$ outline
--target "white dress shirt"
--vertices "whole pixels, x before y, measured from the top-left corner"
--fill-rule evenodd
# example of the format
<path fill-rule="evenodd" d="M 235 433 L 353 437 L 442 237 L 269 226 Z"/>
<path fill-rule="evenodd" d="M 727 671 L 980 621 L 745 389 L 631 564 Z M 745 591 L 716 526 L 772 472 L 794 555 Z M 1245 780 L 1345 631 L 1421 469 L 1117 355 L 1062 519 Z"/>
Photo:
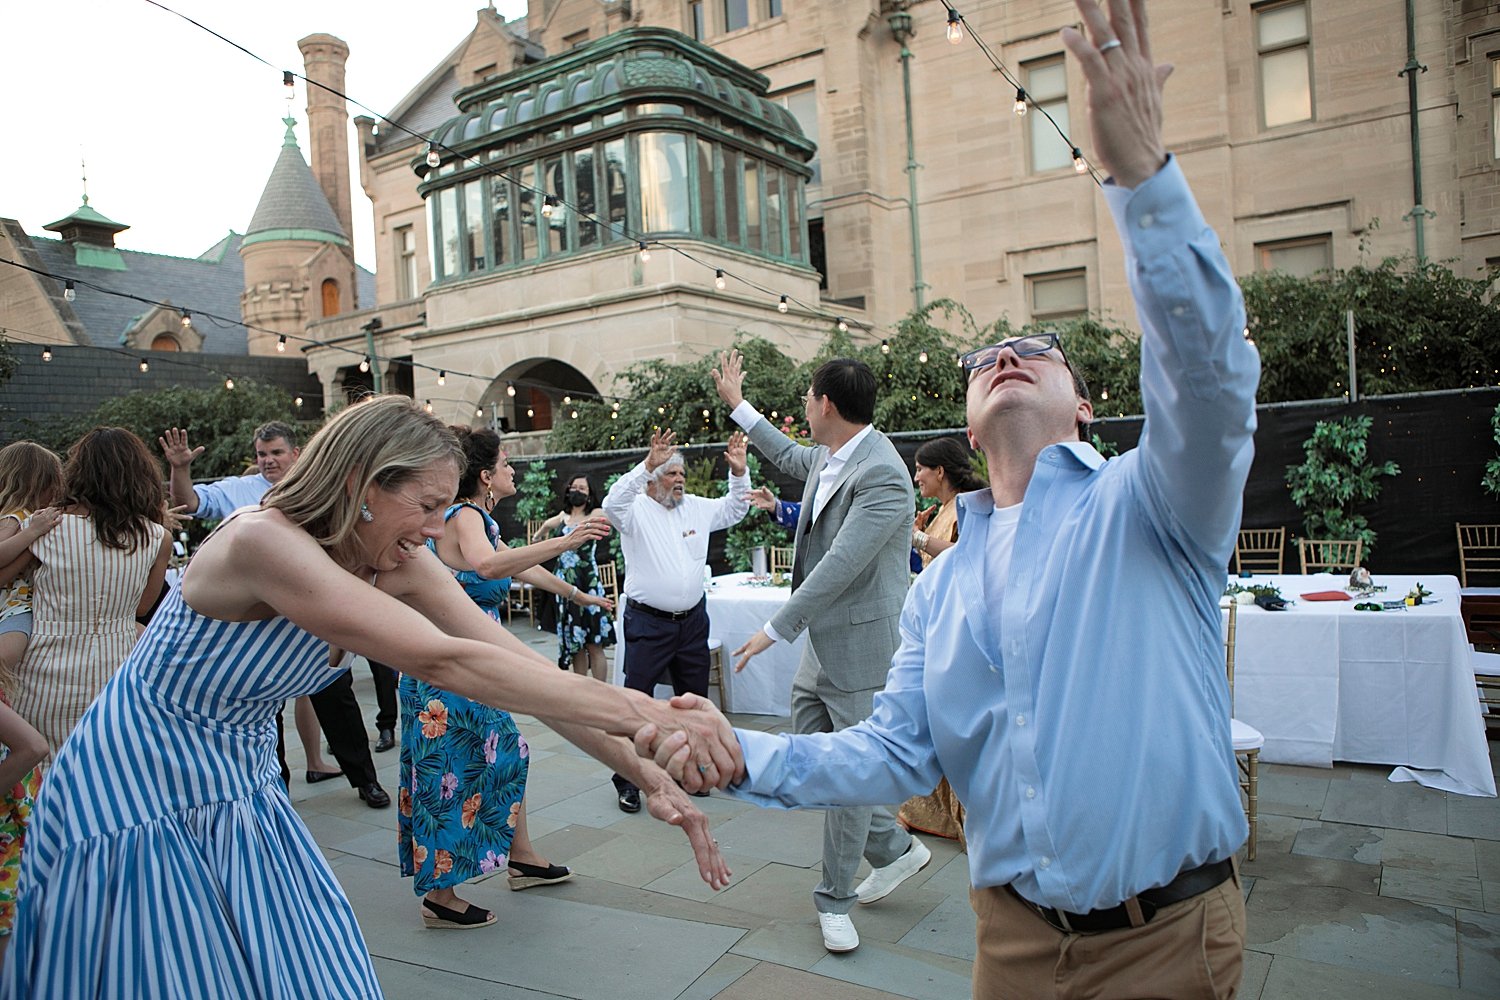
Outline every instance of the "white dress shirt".
<path fill-rule="evenodd" d="M 645 493 L 648 476 L 644 461 L 620 477 L 607 493 L 602 506 L 607 516 L 621 534 L 621 546 L 627 569 L 624 591 L 627 600 L 670 612 L 687 611 L 703 600 L 703 575 L 710 533 L 736 524 L 749 509 L 749 475 L 728 475 L 729 495 L 715 500 L 686 494 L 678 505 L 669 509 Z"/>

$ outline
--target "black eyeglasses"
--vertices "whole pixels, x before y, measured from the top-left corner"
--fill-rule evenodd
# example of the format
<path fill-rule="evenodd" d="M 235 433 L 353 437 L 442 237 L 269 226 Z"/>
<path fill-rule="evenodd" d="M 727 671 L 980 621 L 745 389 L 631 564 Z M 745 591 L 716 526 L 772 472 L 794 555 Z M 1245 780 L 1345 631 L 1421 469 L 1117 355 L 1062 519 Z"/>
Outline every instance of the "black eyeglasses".
<path fill-rule="evenodd" d="M 968 352 L 960 356 L 959 363 L 965 373 L 971 375 L 975 372 L 983 370 L 996 364 L 1002 349 L 1010 348 L 1017 357 L 1029 357 L 1043 354 L 1054 349 L 1063 354 L 1058 334 L 1049 332 L 1018 337 Z"/>

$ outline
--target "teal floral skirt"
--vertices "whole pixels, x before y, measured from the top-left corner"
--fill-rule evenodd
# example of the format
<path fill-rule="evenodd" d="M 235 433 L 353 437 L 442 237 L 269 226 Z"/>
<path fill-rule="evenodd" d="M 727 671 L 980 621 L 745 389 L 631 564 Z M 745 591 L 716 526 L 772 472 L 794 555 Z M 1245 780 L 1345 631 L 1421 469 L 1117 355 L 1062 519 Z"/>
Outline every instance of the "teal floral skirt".
<path fill-rule="evenodd" d="M 509 714 L 403 675 L 399 687 L 402 729 L 398 810 L 398 857 L 402 876 L 414 877 L 414 891 L 419 895 L 458 884 L 479 875 L 505 868 L 524 793 L 530 751 Z"/>

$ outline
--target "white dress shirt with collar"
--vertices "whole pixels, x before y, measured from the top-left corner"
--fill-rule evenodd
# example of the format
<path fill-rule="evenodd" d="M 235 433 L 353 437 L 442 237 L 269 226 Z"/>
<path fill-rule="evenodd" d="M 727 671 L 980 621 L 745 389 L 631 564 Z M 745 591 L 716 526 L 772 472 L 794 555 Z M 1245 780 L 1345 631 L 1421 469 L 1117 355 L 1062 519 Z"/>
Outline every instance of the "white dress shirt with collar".
<path fill-rule="evenodd" d="M 621 534 L 621 546 L 627 570 L 623 592 L 630 602 L 645 604 L 663 611 L 680 612 L 694 608 L 703 598 L 703 569 L 707 562 L 709 533 L 735 525 L 749 509 L 749 475 L 728 475 L 728 496 L 715 500 L 686 494 L 678 505 L 670 509 L 644 492 L 649 477 L 643 461 L 619 478 L 605 497 L 602 509 Z"/>

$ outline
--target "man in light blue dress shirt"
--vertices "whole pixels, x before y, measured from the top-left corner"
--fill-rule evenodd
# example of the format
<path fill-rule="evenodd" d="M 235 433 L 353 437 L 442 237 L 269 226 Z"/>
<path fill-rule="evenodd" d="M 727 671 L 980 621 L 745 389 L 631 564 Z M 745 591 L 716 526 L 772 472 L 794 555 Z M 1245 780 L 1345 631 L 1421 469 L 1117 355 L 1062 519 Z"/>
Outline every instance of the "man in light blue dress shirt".
<path fill-rule="evenodd" d="M 1064 28 L 1064 40 L 1086 75 L 1095 160 L 1112 175 L 1103 192 L 1125 246 L 1125 263 L 1142 327 L 1142 391 L 1147 419 L 1139 447 L 1107 462 L 1082 439 L 1093 409 L 1055 336 L 1020 337 L 964 356 L 971 440 L 987 455 L 991 488 L 960 497 L 961 540 L 917 578 L 901 615 L 901 647 L 869 719 L 838 733 L 791 735 L 740 732 L 747 774 L 733 793 L 763 805 L 813 807 L 892 802 L 930 790 L 945 774 L 965 806 L 978 941 L 974 997 L 1229 997 L 1239 988 L 1245 914 L 1233 858 L 1249 832 L 1239 799 L 1218 604 L 1251 460 L 1258 357 L 1246 339 L 1244 306 L 1228 264 L 1160 137 L 1161 87 L 1169 70 L 1152 65 L 1142 0 L 1115 1 L 1107 19 L 1094 0 L 1077 0 L 1088 35 Z M 657 742 L 649 728 L 636 741 L 671 762 L 690 788 L 696 778 L 672 739 Z"/>

